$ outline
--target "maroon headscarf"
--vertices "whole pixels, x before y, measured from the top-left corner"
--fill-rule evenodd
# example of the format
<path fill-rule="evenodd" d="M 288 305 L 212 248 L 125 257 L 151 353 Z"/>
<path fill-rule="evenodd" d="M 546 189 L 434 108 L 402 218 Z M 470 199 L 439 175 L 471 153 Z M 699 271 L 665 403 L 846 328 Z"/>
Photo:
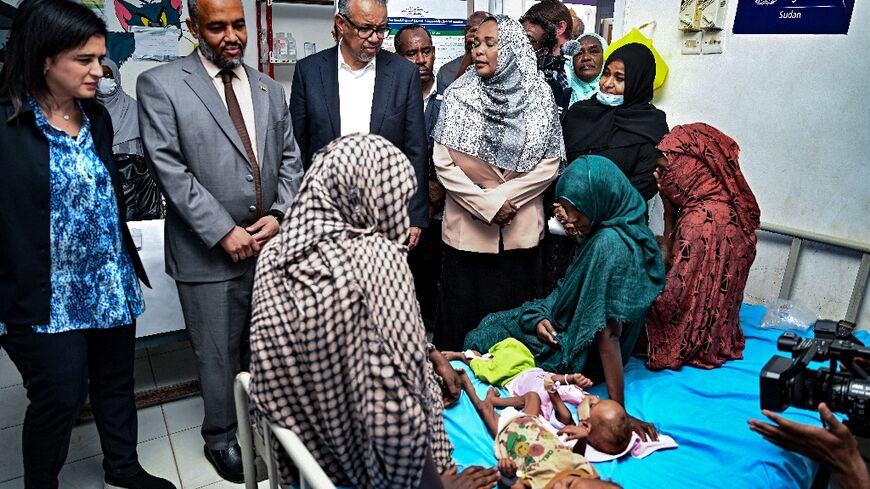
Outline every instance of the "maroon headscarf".
<path fill-rule="evenodd" d="M 698 164 L 706 165 L 720 183 L 723 189 L 730 197 L 738 219 L 745 232 L 753 232 L 760 227 L 760 209 L 754 196 L 740 169 L 738 161 L 739 147 L 734 140 L 717 129 L 703 122 L 676 126 L 665 136 L 657 147 L 669 159 L 669 169 L 666 176 L 678 182 L 689 177 L 693 167 Z M 694 161 L 684 161 L 688 158 Z"/>

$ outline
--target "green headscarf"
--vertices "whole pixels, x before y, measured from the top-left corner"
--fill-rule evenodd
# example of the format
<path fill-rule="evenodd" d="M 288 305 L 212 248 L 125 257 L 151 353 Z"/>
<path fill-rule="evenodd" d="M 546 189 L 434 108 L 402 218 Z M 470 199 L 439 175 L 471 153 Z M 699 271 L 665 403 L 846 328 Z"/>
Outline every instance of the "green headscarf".
<path fill-rule="evenodd" d="M 564 68 L 572 90 L 569 107 L 579 101 L 587 100 L 593 97 L 597 92 L 599 88 L 599 83 L 603 69 L 605 60 L 602 61 L 602 68 L 597 77 L 587 83 L 579 78 L 574 70 L 573 61 L 573 57 L 566 60 Z M 607 41 L 601 36 L 593 32 L 583 34 L 577 38 L 578 44 L 583 38 L 590 37 L 596 39 L 600 43 L 602 51 L 602 57 L 608 46 Z"/>
<path fill-rule="evenodd" d="M 531 350 L 539 367 L 552 372 L 563 373 L 584 372 L 588 350 L 598 331 L 604 328 L 608 319 L 623 322 L 621 341 L 623 360 L 627 361 L 642 328 L 648 308 L 665 287 L 665 273 L 659 248 L 645 221 L 646 204 L 614 162 L 599 156 L 582 156 L 568 166 L 556 185 L 556 197 L 565 199 L 592 221 L 593 235 L 579 238 L 580 247 L 565 276 L 550 295 L 543 299 L 529 302 L 518 308 L 489 315 L 466 338 L 464 347 L 484 351 L 507 336 L 517 338 Z M 558 333 L 559 347 L 553 348 L 541 342 L 534 333 L 537 325 L 542 319 L 549 319 Z"/>

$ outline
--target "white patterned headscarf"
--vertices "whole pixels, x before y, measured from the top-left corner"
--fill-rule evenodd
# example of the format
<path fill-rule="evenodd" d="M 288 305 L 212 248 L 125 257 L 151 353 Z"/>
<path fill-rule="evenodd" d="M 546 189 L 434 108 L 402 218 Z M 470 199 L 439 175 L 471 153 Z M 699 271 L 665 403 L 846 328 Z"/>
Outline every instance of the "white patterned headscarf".
<path fill-rule="evenodd" d="M 269 420 L 296 433 L 336 485 L 364 488 L 418 487 L 427 455 L 431 453 L 439 470 L 451 465 L 451 449 L 442 421 L 443 405 L 428 358 L 427 345 L 403 241 L 409 226 L 407 203 L 415 190 L 413 168 L 403 153 L 380 135 L 349 135 L 334 141 L 316 155 L 278 236 L 269 241 L 258 260 L 252 303 L 251 336 L 252 360 L 251 396 L 259 412 Z M 280 452 L 279 464 L 284 482 L 294 480 L 287 458 Z"/>
<path fill-rule="evenodd" d="M 493 76 L 483 80 L 472 67 L 452 84 L 446 92 L 439 119 L 434 132 L 434 140 L 446 146 L 476 157 L 501 169 L 528 173 L 543 159 L 555 157 L 565 158 L 564 143 L 556 105 L 551 90 L 538 70 L 535 57 L 525 32 L 519 22 L 507 16 L 497 14 L 494 18 L 497 23 L 499 36 L 497 66 Z"/>

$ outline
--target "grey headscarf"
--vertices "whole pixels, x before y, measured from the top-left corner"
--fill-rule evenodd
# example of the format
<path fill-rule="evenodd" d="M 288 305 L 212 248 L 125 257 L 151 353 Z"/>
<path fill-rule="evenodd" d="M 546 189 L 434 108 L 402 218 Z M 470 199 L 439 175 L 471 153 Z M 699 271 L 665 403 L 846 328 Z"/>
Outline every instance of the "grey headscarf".
<path fill-rule="evenodd" d="M 97 99 L 109 112 L 114 130 L 113 147 L 140 137 L 138 121 L 137 102 L 122 90 L 120 72 L 117 64 L 108 58 L 104 58 L 100 63 L 112 71 L 117 86 L 113 93 L 107 95 L 97 94 Z"/>
<path fill-rule="evenodd" d="M 434 135 L 436 141 L 448 147 L 479 158 L 501 169 L 522 172 L 531 171 L 541 159 L 555 157 L 565 158 L 564 144 L 556 106 L 551 90 L 537 69 L 536 59 L 524 30 L 517 20 L 499 14 L 495 18 L 498 25 L 498 57 L 495 75 L 483 80 L 472 67 L 448 88 Z"/>

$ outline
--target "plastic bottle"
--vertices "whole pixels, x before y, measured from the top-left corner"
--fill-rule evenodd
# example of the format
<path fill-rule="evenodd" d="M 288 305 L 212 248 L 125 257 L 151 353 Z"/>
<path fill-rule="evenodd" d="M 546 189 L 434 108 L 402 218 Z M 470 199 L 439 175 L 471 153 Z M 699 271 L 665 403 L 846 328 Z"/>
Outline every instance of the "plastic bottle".
<path fill-rule="evenodd" d="M 285 39 L 287 43 L 287 50 L 286 61 L 297 61 L 297 52 L 296 43 L 295 39 L 292 34 L 288 32 L 285 35 Z"/>
<path fill-rule="evenodd" d="M 266 36 L 261 36 L 261 40 L 259 48 L 259 58 L 261 63 L 265 63 L 269 62 L 269 51 L 268 40 Z"/>
<path fill-rule="evenodd" d="M 275 34 L 273 40 L 273 55 L 274 61 L 279 62 L 283 62 L 288 60 L 288 40 L 285 32 L 279 32 Z"/>

